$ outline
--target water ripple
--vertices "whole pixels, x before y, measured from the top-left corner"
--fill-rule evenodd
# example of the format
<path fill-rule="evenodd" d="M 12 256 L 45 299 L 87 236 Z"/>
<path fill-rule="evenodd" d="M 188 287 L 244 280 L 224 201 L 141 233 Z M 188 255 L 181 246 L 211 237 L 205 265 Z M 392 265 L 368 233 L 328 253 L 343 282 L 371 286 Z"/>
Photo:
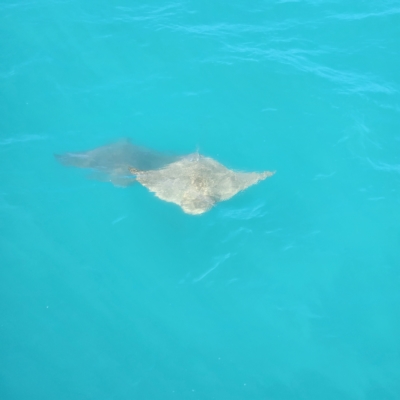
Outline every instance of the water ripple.
<path fill-rule="evenodd" d="M 371 159 L 367 157 L 366 159 L 371 166 L 375 169 L 380 171 L 391 172 L 400 173 L 400 164 L 388 164 L 390 163 L 372 161 Z"/>
<path fill-rule="evenodd" d="M 307 58 L 306 55 L 315 55 L 323 53 L 319 50 L 307 50 L 294 48 L 286 50 L 270 49 L 263 49 L 259 47 L 246 45 L 244 46 L 236 45 L 238 46 L 227 45 L 225 50 L 229 51 L 236 60 L 249 61 L 258 61 L 267 60 L 279 62 L 295 68 L 303 72 L 310 73 L 346 87 L 346 92 L 356 92 L 360 93 L 371 92 L 378 93 L 393 94 L 398 92 L 394 85 L 386 82 L 378 82 L 379 79 L 371 74 L 360 74 L 350 71 L 346 71 L 319 64 Z"/>
<path fill-rule="evenodd" d="M 358 13 L 350 14 L 338 14 L 328 17 L 328 18 L 344 20 L 348 20 L 350 21 L 366 19 L 366 18 L 383 17 L 387 16 L 392 15 L 400 14 L 400 8 L 393 8 L 387 10 L 375 12 Z"/>
<path fill-rule="evenodd" d="M 24 135 L 17 137 L 11 137 L 0 141 L 0 146 L 4 146 L 13 144 L 18 143 L 28 142 L 35 141 L 46 140 L 47 138 L 46 136 L 31 134 L 26 134 L 28 135 Z"/>

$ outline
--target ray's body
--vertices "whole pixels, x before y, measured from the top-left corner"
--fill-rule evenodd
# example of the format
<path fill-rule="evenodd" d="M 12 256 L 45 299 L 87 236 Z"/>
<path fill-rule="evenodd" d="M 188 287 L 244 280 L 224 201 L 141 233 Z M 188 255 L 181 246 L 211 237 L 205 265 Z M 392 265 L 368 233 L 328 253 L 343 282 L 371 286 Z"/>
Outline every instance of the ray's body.
<path fill-rule="evenodd" d="M 195 153 L 184 156 L 173 156 L 134 145 L 128 140 L 123 140 L 116 143 L 94 149 L 86 152 L 67 153 L 55 156 L 63 165 L 90 169 L 97 172 L 96 178 L 109 181 L 118 186 L 128 186 L 137 181 L 147 188 L 162 200 L 179 205 L 185 213 L 195 215 L 205 213 L 218 202 L 229 199 L 239 192 L 273 175 L 272 171 L 256 172 L 239 172 L 230 170 L 215 160 Z"/>

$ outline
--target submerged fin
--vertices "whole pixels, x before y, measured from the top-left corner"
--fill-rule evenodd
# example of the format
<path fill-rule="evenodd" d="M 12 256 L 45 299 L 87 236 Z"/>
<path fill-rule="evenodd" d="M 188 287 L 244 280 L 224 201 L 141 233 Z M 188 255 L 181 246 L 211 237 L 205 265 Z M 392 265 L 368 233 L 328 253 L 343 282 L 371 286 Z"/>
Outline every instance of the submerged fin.
<path fill-rule="evenodd" d="M 100 147 L 84 152 L 69 152 L 62 154 L 56 154 L 55 157 L 62 165 L 94 170 L 94 173 L 90 179 L 97 179 L 110 182 L 117 186 L 128 186 L 134 182 L 134 178 L 130 172 L 131 167 L 139 171 L 156 169 L 161 168 L 170 163 L 176 161 L 179 157 L 167 154 L 160 153 L 146 148 L 134 145 L 127 139 L 123 139 L 115 143 Z"/>

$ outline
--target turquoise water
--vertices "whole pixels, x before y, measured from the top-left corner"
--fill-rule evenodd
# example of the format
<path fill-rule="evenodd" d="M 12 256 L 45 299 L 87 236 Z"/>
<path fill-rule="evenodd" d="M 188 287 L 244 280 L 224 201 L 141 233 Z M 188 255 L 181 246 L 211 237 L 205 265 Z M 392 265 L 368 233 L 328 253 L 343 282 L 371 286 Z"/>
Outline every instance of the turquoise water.
<path fill-rule="evenodd" d="M 0 6 L 0 176 L 0 399 L 109 399 L 400 400 L 400 4 L 398 0 L 370 1 L 321 0 L 205 2 L 41 1 L 4 0 Z M 276 175 L 199 216 L 185 215 L 178 206 L 160 200 L 139 185 L 124 189 L 87 178 L 85 171 L 63 167 L 55 162 L 52 154 L 93 148 L 129 136 L 133 143 L 182 155 L 198 150 L 234 169 L 249 171 L 277 170 Z"/>

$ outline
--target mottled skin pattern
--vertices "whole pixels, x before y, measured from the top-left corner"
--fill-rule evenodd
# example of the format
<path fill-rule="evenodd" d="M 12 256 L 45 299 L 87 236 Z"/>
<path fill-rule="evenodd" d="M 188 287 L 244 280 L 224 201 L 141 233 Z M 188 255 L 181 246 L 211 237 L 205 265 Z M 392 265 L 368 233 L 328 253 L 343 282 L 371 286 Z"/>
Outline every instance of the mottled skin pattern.
<path fill-rule="evenodd" d="M 252 173 L 236 172 L 228 169 L 213 159 L 195 153 L 182 158 L 175 162 L 171 163 L 160 169 L 149 171 L 140 171 L 135 168 L 130 169 L 131 173 L 136 176 L 137 181 L 154 193 L 159 198 L 179 205 L 186 213 L 194 215 L 201 214 L 209 210 L 216 202 L 227 200 L 240 191 L 273 175 L 275 172 L 265 171 L 260 173 L 250 172 Z"/>

